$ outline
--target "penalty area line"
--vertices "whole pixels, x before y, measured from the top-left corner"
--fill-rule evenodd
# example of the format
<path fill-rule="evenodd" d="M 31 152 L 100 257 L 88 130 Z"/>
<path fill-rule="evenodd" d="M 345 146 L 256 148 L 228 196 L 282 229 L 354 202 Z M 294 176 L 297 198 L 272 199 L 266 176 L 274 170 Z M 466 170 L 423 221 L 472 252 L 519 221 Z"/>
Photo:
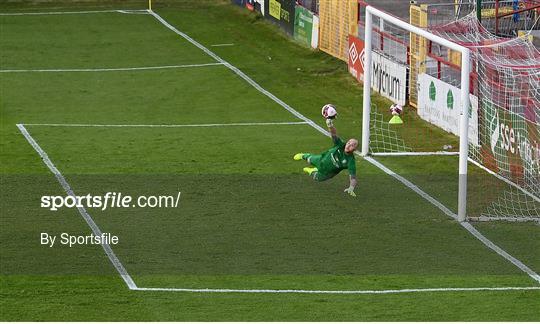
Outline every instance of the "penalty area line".
<path fill-rule="evenodd" d="M 18 129 L 25 138 L 38 154 L 46 166 L 51 171 L 67 194 L 73 197 L 77 197 L 67 181 L 45 152 L 22 124 L 17 124 Z M 136 289 L 137 287 L 134 281 L 116 255 L 109 244 L 103 243 L 101 245 L 109 259 L 128 287 L 130 289 Z M 77 207 L 80 214 L 89 226 L 94 234 L 95 235 L 100 237 L 103 233 L 84 207 Z"/>
<path fill-rule="evenodd" d="M 222 63 L 214 62 L 212 63 L 196 64 L 174 65 L 157 66 L 137 67 L 113 68 L 92 68 L 80 69 L 76 68 L 72 69 L 12 69 L 0 70 L 0 73 L 28 73 L 33 72 L 48 73 L 79 72 L 104 72 L 127 71 L 157 70 L 166 69 L 191 68 L 196 67 L 201 67 L 214 66 L 225 65 Z"/>
<path fill-rule="evenodd" d="M 109 13 L 133 14 L 133 13 L 144 14 L 148 14 L 147 9 L 141 9 L 139 10 L 101 10 L 79 11 L 66 11 L 44 12 L 22 12 L 4 13 L 0 13 L 0 16 L 28 16 L 49 15 L 62 15 L 85 14 Z"/>
<path fill-rule="evenodd" d="M 366 295 L 387 294 L 419 293 L 428 292 L 457 292 L 480 291 L 517 291 L 540 290 L 540 287 L 483 287 L 461 288 L 430 288 L 408 289 L 378 290 L 294 290 L 254 289 L 198 289 L 176 288 L 150 288 L 139 287 L 131 289 L 137 291 L 153 291 L 176 292 L 203 293 L 248 293 L 299 294 L 331 294 L 354 295 L 358 295 L 362 294 Z"/>
<path fill-rule="evenodd" d="M 69 124 L 39 123 L 19 124 L 26 126 L 34 126 L 57 127 L 99 127 L 108 128 L 106 127 L 115 128 L 172 128 L 195 127 L 218 127 L 241 126 L 260 126 L 283 125 L 301 125 L 308 124 L 308 122 L 247 122 L 243 123 L 229 123 L 201 124 Z"/>

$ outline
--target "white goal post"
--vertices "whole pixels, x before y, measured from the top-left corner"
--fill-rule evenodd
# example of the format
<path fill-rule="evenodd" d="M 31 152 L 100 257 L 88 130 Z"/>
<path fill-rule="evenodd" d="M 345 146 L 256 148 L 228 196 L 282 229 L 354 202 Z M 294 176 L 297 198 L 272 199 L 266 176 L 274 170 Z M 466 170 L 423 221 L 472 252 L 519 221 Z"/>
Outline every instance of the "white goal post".
<path fill-rule="evenodd" d="M 458 204 L 458 221 L 462 222 L 466 220 L 467 206 L 467 178 L 468 156 L 469 145 L 468 138 L 468 122 L 470 63 L 470 50 L 467 48 L 405 22 L 391 15 L 377 9 L 371 6 L 366 6 L 365 34 L 364 82 L 363 95 L 363 117 L 362 140 L 362 155 L 366 157 L 369 153 L 370 137 L 371 95 L 371 90 L 370 85 L 372 81 L 372 59 L 373 15 L 406 31 L 442 45 L 461 54 L 461 87 L 460 91 L 461 105 L 459 138 L 459 181 Z"/>

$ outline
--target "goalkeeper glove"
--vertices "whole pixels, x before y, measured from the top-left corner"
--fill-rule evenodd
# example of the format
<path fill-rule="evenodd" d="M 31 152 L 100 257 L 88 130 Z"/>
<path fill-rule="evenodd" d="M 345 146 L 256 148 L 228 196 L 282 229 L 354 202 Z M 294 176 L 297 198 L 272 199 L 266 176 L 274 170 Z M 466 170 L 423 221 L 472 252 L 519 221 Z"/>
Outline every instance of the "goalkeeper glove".
<path fill-rule="evenodd" d="M 354 191 L 354 187 L 349 187 L 345 189 L 344 192 L 347 193 L 353 197 L 356 197 L 356 195 Z"/>
<path fill-rule="evenodd" d="M 333 123 L 333 119 L 326 119 L 326 124 L 328 128 L 330 128 L 334 126 Z"/>

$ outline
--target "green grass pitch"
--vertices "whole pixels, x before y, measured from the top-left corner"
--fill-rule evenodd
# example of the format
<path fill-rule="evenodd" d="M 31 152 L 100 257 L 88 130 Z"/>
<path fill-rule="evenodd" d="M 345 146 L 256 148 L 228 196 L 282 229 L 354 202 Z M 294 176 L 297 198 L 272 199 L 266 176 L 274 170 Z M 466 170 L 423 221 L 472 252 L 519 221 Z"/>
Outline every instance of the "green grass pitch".
<path fill-rule="evenodd" d="M 323 321 L 464 321 L 540 321 L 540 290 L 492 291 L 450 291 L 372 294 L 227 293 L 129 290 L 100 246 L 46 247 L 39 244 L 40 233 L 89 235 L 90 228 L 75 208 L 53 212 L 39 206 L 41 195 L 66 195 L 63 188 L 16 126 L 22 123 L 77 194 L 119 192 L 134 196 L 182 193 L 179 208 L 87 210 L 101 230 L 120 236 L 114 252 L 138 287 L 346 291 L 494 287 L 538 287 L 539 283 L 481 243 L 432 204 L 362 158 L 357 159 L 359 182 L 356 199 L 342 194 L 349 181 L 344 174 L 324 183 L 316 183 L 301 172 L 303 163 L 291 160 L 294 152 L 321 152 L 331 144 L 329 139 L 266 96 L 224 66 L 147 14 L 107 12 L 83 14 L 0 16 L 0 69 L 79 69 L 184 66 L 161 69 L 117 71 L 0 73 L 1 154 L 0 233 L 0 320 L 169 321 Z M 330 101 L 338 107 L 337 130 L 342 137 L 360 137 L 362 89 L 349 75 L 343 62 L 297 45 L 264 19 L 223 1 L 182 1 L 155 2 L 154 12 L 240 70 L 303 115 L 324 127 L 319 108 Z M 457 198 L 457 161 L 455 157 L 409 157 L 377 159 L 455 211 Z M 536 272 L 540 271 L 540 228 L 532 224 L 474 224 L 485 236 Z M 146 1 L 14 2 L 0 3 L 0 12 L 34 12 L 145 9 Z M 146 125 L 187 125 L 218 124 L 210 127 L 68 127 L 37 124 Z M 457 142 L 455 138 L 431 129 L 434 145 Z M 377 98 L 376 103 L 388 105 L 383 99 Z M 212 47 L 227 42 L 233 46 Z M 421 147 L 421 138 L 411 141 Z"/>

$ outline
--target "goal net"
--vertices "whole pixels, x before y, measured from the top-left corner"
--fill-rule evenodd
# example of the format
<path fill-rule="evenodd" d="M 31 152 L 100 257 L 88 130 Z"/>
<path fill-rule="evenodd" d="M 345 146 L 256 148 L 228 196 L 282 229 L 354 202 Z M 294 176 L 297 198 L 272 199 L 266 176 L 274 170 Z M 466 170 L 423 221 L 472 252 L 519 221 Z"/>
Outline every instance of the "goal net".
<path fill-rule="evenodd" d="M 524 39 L 506 39 L 493 36 L 477 21 L 474 13 L 450 22 L 421 28 L 411 25 L 372 7 L 365 8 L 365 23 L 359 23 L 359 38 L 364 44 L 363 76 L 365 84 L 372 85 L 364 88 L 363 154 L 394 156 L 399 155 L 456 155 L 455 163 L 459 166 L 456 184 L 458 195 L 457 212 L 459 220 L 489 220 L 540 221 L 540 56 L 538 50 Z M 404 112 L 397 117 L 404 123 L 389 123 L 393 119 L 389 108 L 392 103 L 404 104 Z M 405 100 L 398 100 L 396 93 L 405 94 Z M 371 96 L 376 92 L 381 96 Z M 417 13 L 411 11 L 411 17 Z"/>
<path fill-rule="evenodd" d="M 540 222 L 540 51 L 525 38 L 504 38 L 493 36 L 477 19 L 474 13 L 457 21 L 430 28 L 432 32 L 442 37 L 471 48 L 473 67 L 473 84 L 472 89 L 478 101 L 478 145 L 471 145 L 469 151 L 470 161 L 490 173 L 503 183 L 493 184 L 489 191 L 499 193 L 474 220 L 531 220 Z"/>

